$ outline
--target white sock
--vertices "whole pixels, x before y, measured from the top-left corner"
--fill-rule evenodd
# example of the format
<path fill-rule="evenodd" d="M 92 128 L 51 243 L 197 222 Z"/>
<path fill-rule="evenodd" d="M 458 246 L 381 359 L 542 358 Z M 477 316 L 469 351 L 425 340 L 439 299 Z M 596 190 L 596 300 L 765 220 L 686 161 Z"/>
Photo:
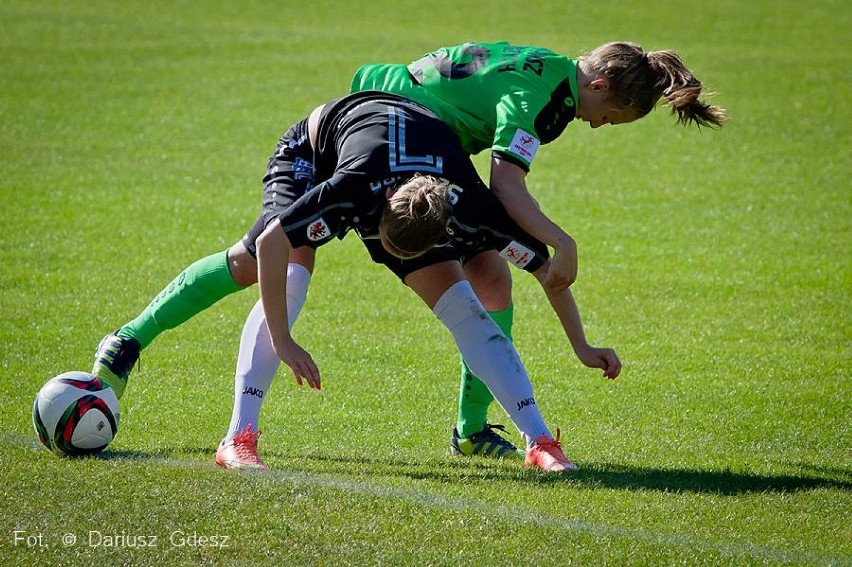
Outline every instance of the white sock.
<path fill-rule="evenodd" d="M 530 380 L 515 348 L 490 317 L 475 295 L 469 282 L 464 280 L 453 285 L 443 294 L 434 307 L 433 312 L 451 332 L 459 350 L 473 373 L 486 385 L 520 431 L 528 445 L 541 435 L 551 435 L 536 405 Z"/>
<path fill-rule="evenodd" d="M 261 301 L 259 299 L 246 319 L 242 333 L 235 375 L 234 406 L 228 432 L 223 442 L 227 442 L 250 424 L 257 430 L 261 405 L 281 362 L 272 347 Z M 311 276 L 310 272 L 302 265 L 292 263 L 288 265 L 287 292 L 288 327 L 292 328 L 306 300 L 307 292 Z"/>

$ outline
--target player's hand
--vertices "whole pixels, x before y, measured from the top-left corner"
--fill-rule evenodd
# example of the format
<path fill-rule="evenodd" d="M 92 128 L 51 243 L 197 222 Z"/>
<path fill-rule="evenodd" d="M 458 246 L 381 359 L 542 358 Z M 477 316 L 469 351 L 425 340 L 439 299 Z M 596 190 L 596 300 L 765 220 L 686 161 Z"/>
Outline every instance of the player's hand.
<path fill-rule="evenodd" d="M 582 363 L 591 368 L 599 368 L 603 370 L 603 376 L 608 379 L 613 380 L 617 378 L 621 371 L 622 365 L 617 355 L 613 349 L 607 348 L 599 348 L 586 345 L 586 347 L 576 350 L 576 354 Z"/>
<path fill-rule="evenodd" d="M 295 341 L 290 341 L 282 345 L 274 347 L 276 353 L 282 361 L 290 367 L 298 384 L 303 385 L 303 379 L 312 389 L 321 390 L 321 383 L 319 371 L 310 354 L 299 346 Z"/>
<path fill-rule="evenodd" d="M 547 289 L 552 292 L 559 292 L 563 291 L 572 285 L 576 280 L 578 272 L 578 259 L 576 245 L 572 238 L 554 251 L 547 274 L 542 284 Z"/>

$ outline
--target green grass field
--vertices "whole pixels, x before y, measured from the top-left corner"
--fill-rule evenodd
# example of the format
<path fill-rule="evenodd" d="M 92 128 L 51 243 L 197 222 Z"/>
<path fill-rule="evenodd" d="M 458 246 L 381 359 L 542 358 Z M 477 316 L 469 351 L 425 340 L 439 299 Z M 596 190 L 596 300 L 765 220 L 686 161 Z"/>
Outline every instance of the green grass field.
<path fill-rule="evenodd" d="M 589 7 L 552 2 L 462 5 L 456 2 L 179 2 L 33 2 L 0 3 L 0 337 L 0 561 L 3 565 L 80 564 L 613 564 L 852 564 L 852 359 L 850 125 L 852 11 L 842 2 L 736 2 L 598 3 Z M 540 153 L 528 183 L 545 210 L 578 240 L 582 267 L 574 289 L 591 342 L 616 348 L 626 368 L 614 384 L 579 364 L 533 278 L 515 271 L 516 343 L 533 380 L 540 408 L 582 470 L 567 477 L 548 477 L 508 463 L 454 459 L 446 453 L 456 405 L 457 358 L 448 333 L 390 273 L 372 264 L 354 236 L 322 248 L 309 299 L 295 333 L 323 370 L 324 392 L 298 388 L 283 370 L 265 401 L 261 445 L 269 474 L 231 474 L 213 465 L 214 451 L 230 420 L 236 351 L 241 325 L 258 292 L 237 293 L 147 348 L 123 398 L 121 432 L 102 459 L 62 460 L 39 448 L 30 420 L 33 397 L 44 381 L 61 371 L 90 369 L 92 353 L 102 335 L 133 317 L 182 267 L 239 239 L 256 216 L 265 162 L 282 131 L 318 104 L 346 92 L 353 69 L 367 61 L 407 61 L 439 46 L 471 39 L 506 39 L 576 55 L 615 38 L 678 51 L 733 117 L 722 131 L 683 129 L 663 110 L 633 125 L 593 131 L 580 122 Z M 491 420 L 508 423 L 497 408 Z"/>

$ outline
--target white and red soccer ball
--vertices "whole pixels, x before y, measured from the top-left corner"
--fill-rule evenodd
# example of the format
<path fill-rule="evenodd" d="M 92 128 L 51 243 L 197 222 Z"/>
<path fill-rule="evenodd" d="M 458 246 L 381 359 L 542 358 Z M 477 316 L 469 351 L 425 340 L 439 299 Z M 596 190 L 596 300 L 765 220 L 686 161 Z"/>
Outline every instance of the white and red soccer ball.
<path fill-rule="evenodd" d="M 96 453 L 104 450 L 117 434 L 120 416 L 118 398 L 111 388 L 89 373 L 74 371 L 61 374 L 48 381 L 37 394 L 33 408 L 33 423 L 40 442 L 51 451 L 63 455 L 76 456 Z"/>

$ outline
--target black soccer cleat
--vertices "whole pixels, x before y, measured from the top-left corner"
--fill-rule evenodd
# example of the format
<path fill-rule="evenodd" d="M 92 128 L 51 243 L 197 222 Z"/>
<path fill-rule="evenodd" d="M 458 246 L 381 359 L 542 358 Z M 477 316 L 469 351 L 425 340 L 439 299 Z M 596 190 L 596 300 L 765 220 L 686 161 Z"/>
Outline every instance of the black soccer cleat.
<path fill-rule="evenodd" d="M 141 347 L 136 339 L 117 336 L 117 331 L 104 336 L 97 349 L 92 373 L 115 391 L 117 397 L 121 398 L 127 382 L 130 372 L 139 359 Z"/>
<path fill-rule="evenodd" d="M 521 451 L 509 441 L 500 436 L 495 430 L 505 431 L 505 426 L 496 424 L 486 424 L 483 430 L 466 438 L 460 438 L 457 429 L 453 429 L 451 441 L 451 454 L 462 456 L 479 456 L 488 458 L 520 460 L 524 458 L 525 453 Z"/>

